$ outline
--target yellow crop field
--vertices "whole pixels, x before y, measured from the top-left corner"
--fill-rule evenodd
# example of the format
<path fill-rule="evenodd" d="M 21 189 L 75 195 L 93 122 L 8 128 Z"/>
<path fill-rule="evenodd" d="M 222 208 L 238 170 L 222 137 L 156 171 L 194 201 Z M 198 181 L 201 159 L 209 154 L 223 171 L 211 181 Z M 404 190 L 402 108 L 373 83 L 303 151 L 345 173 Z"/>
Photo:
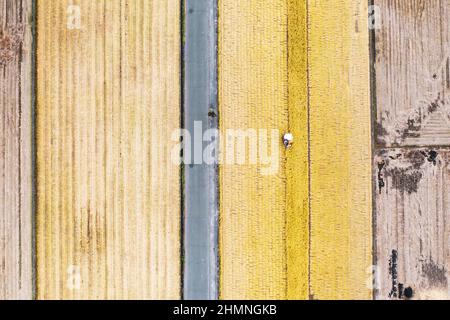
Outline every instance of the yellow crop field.
<path fill-rule="evenodd" d="M 221 0 L 219 10 L 219 91 L 220 127 L 224 133 L 229 128 L 278 129 L 280 141 L 284 133 L 291 132 L 295 139 L 293 147 L 286 151 L 282 145 L 279 151 L 279 170 L 275 175 L 263 176 L 261 165 L 241 167 L 222 167 L 220 176 L 221 206 L 221 298 L 294 299 L 371 298 L 371 289 L 367 285 L 371 263 L 371 123 L 369 93 L 369 49 L 367 21 L 364 15 L 368 6 L 362 1 L 245 1 Z M 353 29 L 356 22 L 360 30 Z M 330 13 L 329 7 L 337 9 Z"/>
<path fill-rule="evenodd" d="M 371 281 L 372 271 L 372 235 L 371 131 L 369 48 L 369 35 L 367 21 L 367 2 L 355 0 L 341 1 L 310 1 L 309 10 L 309 50 L 310 148 L 311 184 L 310 191 L 311 213 L 311 231 L 310 278 L 311 296 L 316 299 L 370 299 L 372 295 Z"/>

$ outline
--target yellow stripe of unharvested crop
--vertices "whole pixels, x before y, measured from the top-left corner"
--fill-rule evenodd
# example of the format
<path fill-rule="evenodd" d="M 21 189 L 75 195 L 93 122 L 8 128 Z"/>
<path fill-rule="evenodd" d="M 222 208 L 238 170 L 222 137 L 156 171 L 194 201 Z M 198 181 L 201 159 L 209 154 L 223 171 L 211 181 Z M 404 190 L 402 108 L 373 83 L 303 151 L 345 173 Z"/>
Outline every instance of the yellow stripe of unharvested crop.
<path fill-rule="evenodd" d="M 180 293 L 180 212 L 179 167 L 172 164 L 168 156 L 173 144 L 169 139 L 173 130 L 179 127 L 180 94 L 179 89 L 180 29 L 179 0 L 95 0 L 38 0 L 37 85 L 37 297 L 43 299 L 177 299 Z"/>
<path fill-rule="evenodd" d="M 295 147 L 286 153 L 280 145 L 277 171 L 272 175 L 262 175 L 262 169 L 267 165 L 230 165 L 226 162 L 220 169 L 221 218 L 220 223 L 221 299 L 304 299 L 308 297 L 308 215 L 307 136 L 306 33 L 306 4 L 299 0 L 255 0 L 247 1 L 219 0 L 219 101 L 221 130 L 224 135 L 227 129 L 277 129 L 280 133 L 274 138 L 281 144 L 281 135 L 290 130 L 295 134 Z"/>
<path fill-rule="evenodd" d="M 293 147 L 287 152 L 287 208 L 286 225 L 287 237 L 286 241 L 287 249 L 287 299 L 308 299 L 309 294 L 308 287 L 309 237 L 309 200 L 308 165 L 308 101 L 307 70 L 307 6 L 305 0 L 288 0 L 288 80 L 289 130 L 293 135 L 295 140 Z"/>
<path fill-rule="evenodd" d="M 371 259 L 371 136 L 369 90 L 369 50 L 367 14 L 367 0 L 333 0 L 311 1 L 309 3 L 309 61 L 310 85 L 311 169 L 311 254 L 310 259 L 311 295 L 317 299 L 371 299 L 371 291 L 367 283 L 370 275 Z"/>

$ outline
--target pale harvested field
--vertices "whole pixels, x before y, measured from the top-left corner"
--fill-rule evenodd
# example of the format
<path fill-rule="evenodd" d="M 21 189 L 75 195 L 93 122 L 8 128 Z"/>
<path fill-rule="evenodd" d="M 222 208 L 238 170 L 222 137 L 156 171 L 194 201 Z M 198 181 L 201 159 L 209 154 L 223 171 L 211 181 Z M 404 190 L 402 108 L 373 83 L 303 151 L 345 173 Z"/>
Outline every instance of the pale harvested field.
<path fill-rule="evenodd" d="M 179 62 L 180 58 L 180 27 L 179 2 L 175 0 L 69 1 L 47 0 L 38 2 L 37 86 L 37 240 L 37 298 L 42 299 L 175 299 L 180 298 L 180 213 L 179 168 L 171 162 L 168 156 L 173 143 L 166 138 L 179 126 L 180 104 Z M 81 15 L 80 25 L 70 28 L 66 16 L 69 5 L 77 3 Z"/>

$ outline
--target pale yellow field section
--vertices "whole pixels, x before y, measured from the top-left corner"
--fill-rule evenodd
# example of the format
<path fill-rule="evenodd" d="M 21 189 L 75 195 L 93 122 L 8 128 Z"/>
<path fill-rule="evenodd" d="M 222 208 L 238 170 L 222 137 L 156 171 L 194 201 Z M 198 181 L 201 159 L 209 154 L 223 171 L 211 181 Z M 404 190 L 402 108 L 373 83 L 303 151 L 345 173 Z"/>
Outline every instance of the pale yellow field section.
<path fill-rule="evenodd" d="M 370 85 L 369 54 L 368 2 L 364 0 L 311 1 L 309 3 L 309 46 L 310 152 L 311 187 L 310 192 L 311 213 L 310 256 L 310 295 L 316 299 L 370 299 L 372 292 L 372 229 L 371 137 Z"/>
<path fill-rule="evenodd" d="M 226 137 L 228 129 L 279 130 L 273 139 L 269 134 L 269 154 L 277 155 L 277 169 L 268 174 L 265 161 L 244 165 L 222 165 L 220 172 L 220 245 L 221 277 L 220 286 L 222 299 L 314 299 L 371 298 L 372 203 L 371 194 L 371 127 L 369 61 L 369 32 L 367 18 L 367 1 L 354 0 L 334 1 L 297 1 L 293 0 L 253 1 L 219 0 L 219 102 L 221 131 Z M 292 132 L 295 140 L 292 149 L 286 150 L 280 143 L 285 132 Z M 223 146 L 230 142 L 226 138 Z"/>
<path fill-rule="evenodd" d="M 167 138 L 180 124 L 180 4 L 178 0 L 95 0 L 38 0 L 37 5 L 37 99 L 36 122 L 37 146 L 37 214 L 36 220 L 37 262 L 37 298 L 42 299 L 178 299 L 180 295 L 180 182 L 179 168 L 170 161 L 169 154 L 173 143 Z"/>

